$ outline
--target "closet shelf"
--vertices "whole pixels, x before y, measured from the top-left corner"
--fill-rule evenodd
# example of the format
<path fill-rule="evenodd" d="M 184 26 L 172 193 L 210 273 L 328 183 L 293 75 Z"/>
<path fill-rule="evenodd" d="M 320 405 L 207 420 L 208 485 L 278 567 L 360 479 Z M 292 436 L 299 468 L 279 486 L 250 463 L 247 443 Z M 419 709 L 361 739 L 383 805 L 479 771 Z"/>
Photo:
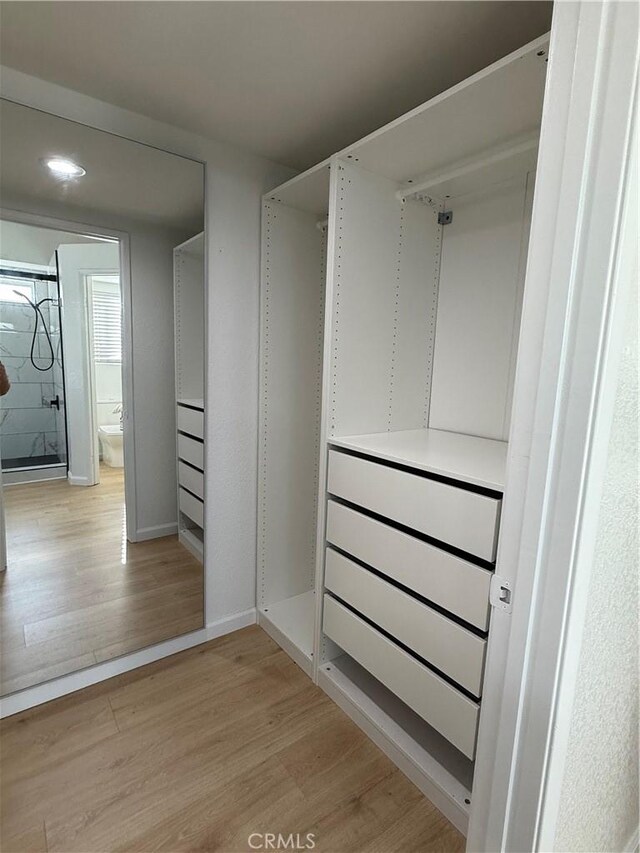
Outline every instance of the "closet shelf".
<path fill-rule="evenodd" d="M 315 591 L 311 590 L 304 593 L 267 605 L 259 610 L 258 617 L 258 622 L 287 652 L 307 674 L 311 675 L 312 667 L 312 655 L 314 639 L 315 609 Z"/>
<path fill-rule="evenodd" d="M 434 474 L 447 477 L 478 486 L 498 491 L 504 491 L 507 450 L 507 442 L 433 429 L 422 429 L 329 438 L 329 443 L 334 446 L 360 452 L 372 457 L 382 459 Z"/>

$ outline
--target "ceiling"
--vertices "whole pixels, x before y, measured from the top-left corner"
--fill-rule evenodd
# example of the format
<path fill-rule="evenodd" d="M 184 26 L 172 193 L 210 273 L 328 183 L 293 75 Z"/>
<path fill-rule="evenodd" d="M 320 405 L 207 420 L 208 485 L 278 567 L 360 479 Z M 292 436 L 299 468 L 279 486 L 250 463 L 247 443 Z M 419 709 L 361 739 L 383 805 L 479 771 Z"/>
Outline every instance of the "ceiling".
<path fill-rule="evenodd" d="M 203 228 L 204 172 L 201 164 L 166 152 L 19 105 L 0 100 L 0 180 L 4 207 L 27 202 L 33 210 L 49 209 L 51 205 L 64 204 L 65 218 L 72 218 L 72 213 L 82 211 L 100 214 L 108 223 L 127 218 L 195 233 Z M 52 156 L 63 156 L 85 167 L 87 174 L 79 180 L 60 182 L 39 161 Z"/>
<path fill-rule="evenodd" d="M 1 2 L 0 54 L 5 65 L 182 128 L 230 143 L 296 169 L 305 169 L 550 29 L 551 2 L 451 2 L 383 2 Z"/>

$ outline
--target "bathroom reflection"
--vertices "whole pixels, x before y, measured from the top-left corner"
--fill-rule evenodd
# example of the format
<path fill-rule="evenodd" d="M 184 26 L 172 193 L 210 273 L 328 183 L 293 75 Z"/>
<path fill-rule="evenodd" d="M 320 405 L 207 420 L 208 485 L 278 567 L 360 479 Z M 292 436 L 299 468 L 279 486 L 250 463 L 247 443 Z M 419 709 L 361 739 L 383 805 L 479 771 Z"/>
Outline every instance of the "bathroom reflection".
<path fill-rule="evenodd" d="M 0 101 L 0 177 L 3 205 L 0 221 L 0 360 L 11 387 L 0 398 L 0 444 L 4 571 L 0 571 L 1 694 L 16 692 L 203 627 L 203 499 L 189 494 L 189 515 L 178 506 L 174 316 L 177 282 L 174 276 L 175 248 L 203 242 L 203 165 L 6 101 Z M 189 272 L 189 292 L 196 302 L 181 318 L 184 341 L 201 341 L 204 304 L 204 260 L 181 260 L 183 289 Z M 191 376 L 197 386 L 204 361 L 203 342 L 180 374 L 181 394 Z M 204 391 L 194 387 L 189 396 L 203 398 Z"/>

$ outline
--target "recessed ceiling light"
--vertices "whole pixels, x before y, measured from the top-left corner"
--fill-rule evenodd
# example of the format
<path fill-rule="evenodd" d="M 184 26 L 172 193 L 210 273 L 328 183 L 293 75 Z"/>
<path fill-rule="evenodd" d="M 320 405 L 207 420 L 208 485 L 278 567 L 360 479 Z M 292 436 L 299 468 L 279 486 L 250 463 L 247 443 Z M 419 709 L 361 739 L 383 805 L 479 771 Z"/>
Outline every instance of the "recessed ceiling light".
<path fill-rule="evenodd" d="M 41 161 L 56 177 L 63 178 L 75 178 L 84 176 L 87 172 L 83 167 L 66 158 L 46 158 Z"/>

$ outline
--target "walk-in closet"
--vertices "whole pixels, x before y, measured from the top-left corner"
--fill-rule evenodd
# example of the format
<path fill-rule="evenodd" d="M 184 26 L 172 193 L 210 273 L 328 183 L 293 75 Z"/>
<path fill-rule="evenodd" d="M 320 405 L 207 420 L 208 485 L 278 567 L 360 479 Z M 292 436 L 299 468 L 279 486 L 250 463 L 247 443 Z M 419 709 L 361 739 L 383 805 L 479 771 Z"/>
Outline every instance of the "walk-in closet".
<path fill-rule="evenodd" d="M 264 196 L 263 206 L 258 539 L 258 603 L 260 624 L 385 751 L 461 830 L 466 829 L 473 791 L 474 766 L 482 708 L 492 607 L 509 607 L 511 591 L 497 561 L 506 477 L 506 461 L 549 40 L 542 37 Z"/>

